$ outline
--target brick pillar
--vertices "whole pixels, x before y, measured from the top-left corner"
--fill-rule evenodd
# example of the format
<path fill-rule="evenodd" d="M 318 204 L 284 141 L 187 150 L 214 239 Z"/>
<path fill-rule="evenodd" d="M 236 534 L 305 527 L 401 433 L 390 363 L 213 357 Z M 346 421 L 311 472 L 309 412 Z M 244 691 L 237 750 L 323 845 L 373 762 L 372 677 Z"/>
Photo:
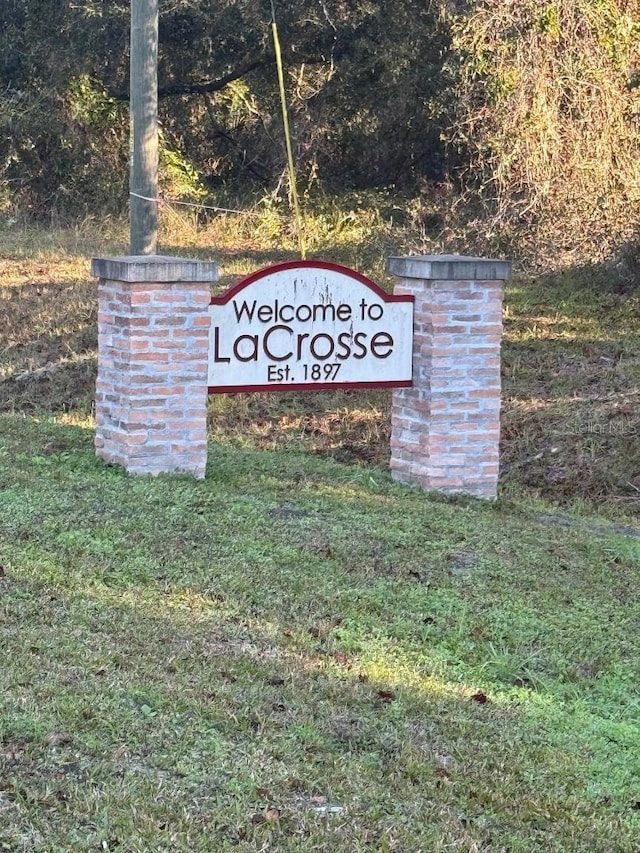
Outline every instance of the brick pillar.
<path fill-rule="evenodd" d="M 451 255 L 389 258 L 388 270 L 396 279 L 395 293 L 414 295 L 413 388 L 394 390 L 392 406 L 391 467 L 394 479 L 447 493 L 463 493 L 490 499 L 496 498 L 499 469 L 500 405 L 500 356 L 504 281 L 510 276 L 510 262 Z"/>
<path fill-rule="evenodd" d="M 98 373 L 96 393 L 96 454 L 109 463 L 122 465 L 128 472 L 136 474 L 189 473 L 198 478 L 204 478 L 207 455 L 207 427 L 206 418 L 210 285 L 217 277 L 217 264 L 160 256 L 135 256 L 92 260 L 92 274 L 99 278 L 98 351 Z"/>

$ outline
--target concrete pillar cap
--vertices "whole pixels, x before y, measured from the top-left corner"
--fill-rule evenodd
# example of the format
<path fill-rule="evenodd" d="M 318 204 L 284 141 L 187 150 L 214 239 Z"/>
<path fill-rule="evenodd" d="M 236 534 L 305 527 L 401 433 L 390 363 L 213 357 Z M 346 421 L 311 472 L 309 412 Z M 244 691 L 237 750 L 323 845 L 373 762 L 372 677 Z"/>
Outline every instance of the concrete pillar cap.
<path fill-rule="evenodd" d="M 125 256 L 106 258 L 93 258 L 91 264 L 91 274 L 98 278 L 131 283 L 142 282 L 171 283 L 176 282 L 214 282 L 218 280 L 218 266 L 217 262 L 185 259 L 172 256 L 146 255 L 144 256 Z"/>
<path fill-rule="evenodd" d="M 449 254 L 401 256 L 389 258 L 387 268 L 390 274 L 403 278 L 412 278 L 429 280 L 468 281 L 505 281 L 510 277 L 512 265 L 510 261 Z"/>

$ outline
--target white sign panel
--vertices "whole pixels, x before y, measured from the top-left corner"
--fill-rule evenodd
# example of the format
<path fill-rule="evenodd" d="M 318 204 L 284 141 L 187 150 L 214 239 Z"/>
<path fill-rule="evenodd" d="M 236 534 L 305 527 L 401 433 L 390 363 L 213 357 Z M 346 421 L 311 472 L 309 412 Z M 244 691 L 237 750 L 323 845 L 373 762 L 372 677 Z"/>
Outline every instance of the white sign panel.
<path fill-rule="evenodd" d="M 316 261 L 303 261 L 282 264 L 256 272 L 210 302 L 211 324 L 209 351 L 209 393 L 249 391 L 318 390 L 331 388 L 372 387 L 408 387 L 412 383 L 413 296 L 389 296 L 378 286 L 357 272 L 332 264 Z"/>

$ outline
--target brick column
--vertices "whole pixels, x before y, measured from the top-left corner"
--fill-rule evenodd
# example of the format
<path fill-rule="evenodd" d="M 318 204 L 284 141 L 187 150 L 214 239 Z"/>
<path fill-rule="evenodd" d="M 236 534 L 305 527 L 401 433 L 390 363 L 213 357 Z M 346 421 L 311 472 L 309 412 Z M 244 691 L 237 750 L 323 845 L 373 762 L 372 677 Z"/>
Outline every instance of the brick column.
<path fill-rule="evenodd" d="M 394 390 L 392 406 L 391 467 L 394 479 L 447 493 L 464 493 L 484 498 L 495 498 L 499 471 L 500 405 L 501 398 L 500 357 L 504 281 L 510 276 L 510 262 L 451 255 L 389 258 L 388 270 L 396 279 L 395 293 L 414 295 L 413 388 Z"/>
<path fill-rule="evenodd" d="M 92 260 L 92 274 L 99 278 L 98 351 L 98 373 L 96 393 L 96 454 L 109 463 L 122 465 L 128 472 L 136 474 L 188 473 L 198 478 L 204 478 L 207 455 L 207 428 L 206 417 L 210 284 L 218 278 L 216 264 L 161 256 L 133 256 Z"/>

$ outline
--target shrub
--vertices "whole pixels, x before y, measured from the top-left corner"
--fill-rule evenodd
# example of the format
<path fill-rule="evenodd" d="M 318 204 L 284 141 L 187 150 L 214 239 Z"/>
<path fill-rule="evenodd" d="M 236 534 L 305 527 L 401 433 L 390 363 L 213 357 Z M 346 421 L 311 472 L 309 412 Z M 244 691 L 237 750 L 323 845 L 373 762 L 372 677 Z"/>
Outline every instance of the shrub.
<path fill-rule="evenodd" d="M 497 229 L 523 246 L 535 236 L 538 252 L 543 245 L 569 259 L 601 258 L 614 245 L 628 239 L 640 221 L 640 89 L 637 72 L 640 67 L 640 4 L 635 0 L 556 0 L 541 4 L 538 0 L 480 0 L 471 4 L 468 13 L 455 18 L 454 43 L 458 77 L 458 95 L 449 141 L 452 150 L 464 153 L 459 175 L 471 201 L 480 202 Z"/>

